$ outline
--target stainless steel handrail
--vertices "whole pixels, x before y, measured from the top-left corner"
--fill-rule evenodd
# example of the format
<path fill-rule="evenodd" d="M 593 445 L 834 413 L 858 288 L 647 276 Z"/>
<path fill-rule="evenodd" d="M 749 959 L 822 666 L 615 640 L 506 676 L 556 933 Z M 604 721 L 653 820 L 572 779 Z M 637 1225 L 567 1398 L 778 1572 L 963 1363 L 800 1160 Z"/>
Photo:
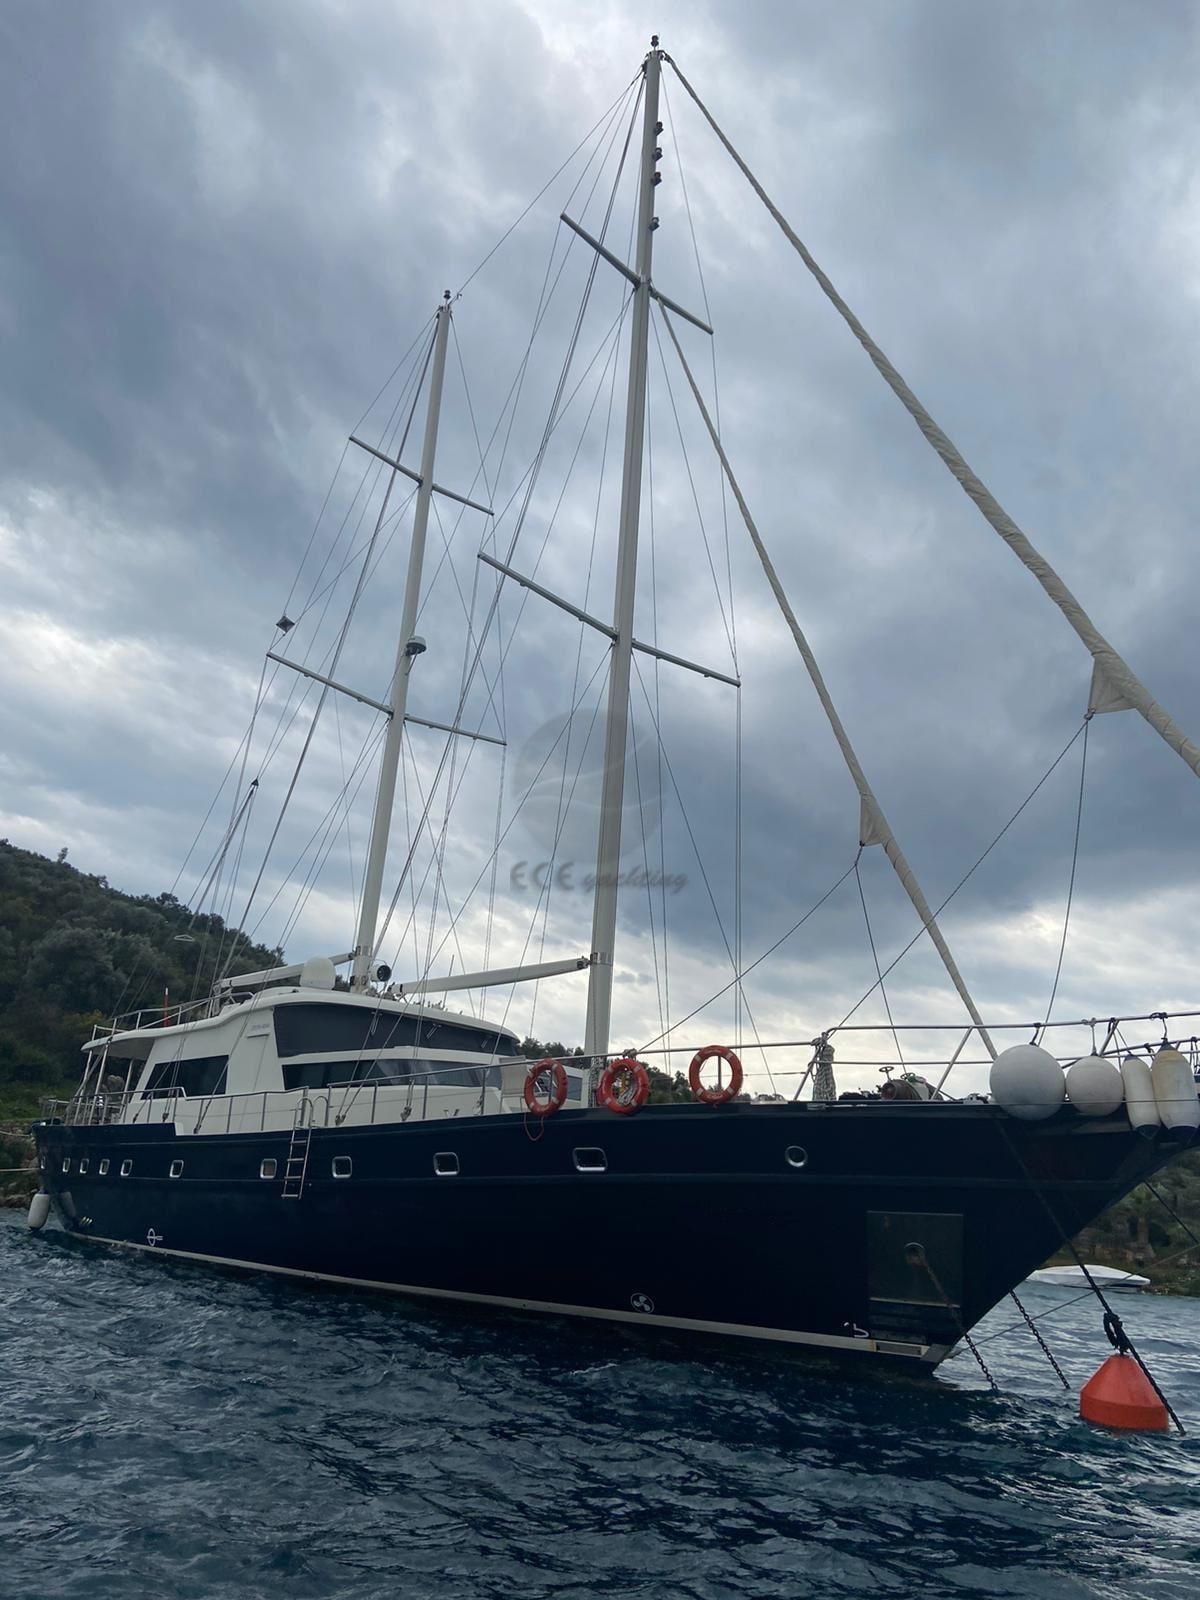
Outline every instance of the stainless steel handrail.
<path fill-rule="evenodd" d="M 266 1131 L 268 1104 L 278 1106 L 286 1095 L 289 1108 L 292 1097 L 299 1093 L 307 1098 L 311 1119 L 315 1124 L 317 1103 L 321 1102 L 323 1113 L 322 1126 L 330 1126 L 332 1089 L 366 1089 L 368 1082 L 349 1080 L 343 1084 L 329 1085 L 314 1095 L 307 1088 L 251 1091 L 243 1094 L 188 1097 L 179 1085 L 153 1094 L 143 1090 L 120 1091 L 110 1094 L 101 1093 L 67 1100 L 45 1099 L 41 1106 L 48 1119 L 58 1117 L 69 1125 L 93 1125 L 118 1121 L 130 1105 L 146 1103 L 147 1109 L 160 1102 L 176 1105 L 191 1098 L 204 1104 L 198 1123 L 208 1113 L 214 1101 L 224 1100 L 227 1108 L 225 1134 L 231 1133 L 235 1109 L 252 1112 L 253 1101 L 259 1100 L 259 1132 Z M 434 1075 L 477 1072 L 480 1063 L 465 1063 L 459 1068 L 447 1062 L 420 1073 L 411 1073 L 405 1081 L 392 1083 L 370 1080 L 371 1102 L 367 1125 L 374 1125 L 380 1119 L 379 1090 L 408 1091 L 410 1095 L 417 1081 L 423 1081 L 421 1120 L 427 1119 L 430 1082 Z M 385 1103 L 383 1121 L 403 1121 L 398 1105 L 394 1110 Z M 464 1083 L 463 1087 L 474 1089 L 476 1085 Z M 457 1085 L 445 1084 L 438 1087 L 453 1088 Z"/>

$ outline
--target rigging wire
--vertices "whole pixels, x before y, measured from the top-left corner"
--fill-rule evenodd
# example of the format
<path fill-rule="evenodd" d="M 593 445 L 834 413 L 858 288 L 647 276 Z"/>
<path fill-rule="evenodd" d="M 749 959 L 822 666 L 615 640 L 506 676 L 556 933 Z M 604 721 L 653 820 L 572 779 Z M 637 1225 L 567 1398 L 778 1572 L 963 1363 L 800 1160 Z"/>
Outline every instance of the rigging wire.
<path fill-rule="evenodd" d="M 280 875 L 274 891 L 251 927 L 244 931 L 247 938 L 254 938 L 287 890 L 295 886 L 295 893 L 283 932 L 286 937 L 303 909 L 315 878 L 323 866 L 336 835 L 330 836 L 340 810 L 347 812 L 366 775 L 365 767 L 381 740 L 383 728 L 376 719 L 369 727 L 350 774 L 350 783 L 354 785 L 353 792 L 347 789 L 337 791 L 312 828 L 288 869 Z M 294 880 L 315 845 L 314 856 L 303 881 L 296 887 Z M 287 941 L 285 937 L 280 940 L 280 947 Z"/>
<path fill-rule="evenodd" d="M 904 1057 L 894 1022 L 874 938 L 859 866 L 863 848 L 860 844 L 859 852 L 855 859 L 854 872 L 877 979 L 885 1010 L 901 1065 L 905 1065 Z"/>
<path fill-rule="evenodd" d="M 372 459 L 364 467 L 350 502 L 310 587 L 308 596 L 291 626 L 297 628 L 322 597 L 324 601 L 313 636 L 300 657 L 301 664 L 309 665 L 339 581 L 364 550 L 369 551 L 377 544 L 382 528 L 389 530 L 373 561 L 368 553 L 368 581 L 389 548 L 397 524 L 417 493 L 415 487 L 388 518 L 383 512 L 372 536 L 364 545 L 353 548 L 322 590 L 320 585 L 338 547 L 347 533 L 354 510 L 369 481 L 371 486 L 362 500 L 350 537 L 351 545 L 363 522 L 372 497 L 382 477 L 383 467 Z M 416 400 L 427 371 L 432 351 L 432 337 L 422 362 L 414 365 L 393 406 L 380 436 L 380 445 L 398 456 L 402 453 L 415 412 Z M 314 692 L 314 681 L 297 673 L 292 680 L 268 741 L 266 755 L 258 765 L 259 779 L 265 775 L 290 731 Z M 259 701 L 255 709 L 255 716 L 265 694 L 269 694 L 282 668 L 281 663 L 275 663 L 264 688 L 260 677 Z M 396 446 L 395 439 L 399 414 L 410 393 L 412 398 L 403 435 Z M 289 591 L 288 606 L 292 599 L 316 532 L 315 528 Z M 331 655 L 340 645 L 327 649 L 321 664 L 328 670 Z M 415 341 L 395 370 L 399 370 L 417 345 Z M 340 461 L 326 498 L 330 496 L 341 468 Z M 273 642 L 278 643 L 282 633 L 277 626 Z M 388 495 L 395 480 L 394 470 L 389 481 Z"/>
<path fill-rule="evenodd" d="M 540 780 L 573 716 L 587 695 L 606 662 L 606 657 L 602 655 L 592 673 L 580 692 L 575 705 L 571 709 L 563 729 L 550 747 L 525 792 L 518 801 L 499 838 L 501 845 L 514 825 L 521 809 Z M 486 875 L 489 863 L 485 863 L 452 920 L 451 926 L 455 926 L 464 914 L 475 891 Z M 443 935 L 442 945 L 438 949 L 443 949 L 447 935 Z M 407 926 L 403 936 L 407 937 Z"/>
<path fill-rule="evenodd" d="M 493 937 L 499 863 L 499 845 L 507 762 L 507 745 L 501 748 L 500 770 L 497 785 L 494 839 L 492 851 L 491 869 L 485 926 L 483 965 L 485 971 L 489 968 L 492 937 Z M 483 995 L 485 1006 L 488 998 L 486 990 Z"/>
<path fill-rule="evenodd" d="M 384 464 L 372 457 L 366 460 L 351 498 L 335 534 L 310 585 L 308 594 L 293 623 L 293 627 L 301 624 L 321 596 L 331 596 L 337 582 L 355 561 L 356 551 L 350 554 L 325 589 L 320 587 L 326 571 L 346 533 L 357 505 L 358 511 L 354 526 L 354 534 L 361 528 L 369 503 L 383 475 Z M 422 361 L 414 363 L 398 394 L 379 434 L 379 447 L 398 459 L 402 454 L 410 432 L 417 400 L 429 369 L 434 341 L 433 330 L 436 318 L 428 317 L 421 331 L 430 330 Z M 287 597 L 290 604 L 304 564 L 303 560 Z M 316 644 L 316 633 L 302 659 L 306 665 Z M 401 415 L 406 416 L 403 433 L 397 442 L 396 435 Z M 330 603 L 328 598 L 318 621 L 318 630 L 328 612 Z M 402 360 L 401 366 L 418 346 L 415 341 Z M 352 431 L 358 433 L 361 422 Z"/>
<path fill-rule="evenodd" d="M 285 947 L 296 928 L 328 862 L 339 835 L 344 829 L 349 835 L 349 818 L 352 807 L 369 773 L 371 761 L 381 742 L 386 725 L 373 724 L 369 730 L 349 775 L 325 816 L 321 837 L 308 872 L 299 889 L 279 940 L 280 947 Z M 290 884 L 307 851 L 306 846 L 291 873 L 287 874 L 280 886 L 280 893 L 285 884 Z M 265 919 L 265 911 L 260 917 L 258 927 Z M 277 896 L 272 898 L 272 906 Z"/>
<path fill-rule="evenodd" d="M 323 685 L 289 784 L 261 861 L 241 919 L 242 926 L 246 923 L 296 787 L 315 734 L 322 711 L 330 691 L 329 685 Z M 389 499 L 398 474 L 393 468 L 388 480 L 372 540 L 367 552 L 331 657 L 328 676 L 332 676 L 340 657 L 371 566 L 371 557 L 386 515 Z M 405 428 L 405 439 L 411 426 L 419 394 L 416 390 Z"/>
<path fill-rule="evenodd" d="M 649 1053 L 654 1046 L 691 1020 L 728 992 L 771 955 L 814 916 L 853 874 L 855 862 L 852 862 L 827 890 L 813 903 L 797 921 L 720 989 L 664 1031 L 639 1048 L 639 1055 Z M 792 1043 L 811 1043 L 810 1039 Z"/>
<path fill-rule="evenodd" d="M 654 973 L 659 1024 L 660 1028 L 665 1026 L 667 1014 L 664 1009 L 661 975 L 655 917 L 654 889 L 646 827 L 646 806 L 643 794 L 636 721 L 631 708 L 630 717 L 631 747 L 642 849 L 642 856 L 645 867 L 645 879 L 651 947 L 652 962 Z M 666 955 L 664 938 L 663 959 Z"/>
<path fill-rule="evenodd" d="M 352 831 L 347 818 L 345 832 L 351 904 L 358 902 L 358 885 L 354 859 Z M 334 721 L 337 743 L 342 792 L 346 790 L 348 784 L 341 724 L 340 708 L 335 698 L 334 705 Z"/>
<path fill-rule="evenodd" d="M 681 451 L 716 597 L 720 616 L 731 658 L 736 663 L 736 653 L 729 620 L 726 615 L 725 600 L 723 596 L 705 525 L 698 492 L 684 438 L 682 426 L 660 338 L 657 319 L 652 319 L 656 347 L 677 432 Z M 661 309 L 654 303 L 658 316 L 662 315 Z"/>
<path fill-rule="evenodd" d="M 670 1009 L 664 999 L 664 971 L 660 971 L 655 924 L 655 900 L 650 868 L 649 847 L 646 832 L 646 813 L 642 790 L 641 767 L 633 706 L 628 712 L 633 737 L 631 741 L 643 856 L 646 869 L 646 890 L 657 1003 L 660 1028 L 665 1026 Z M 645 432 L 646 450 L 651 612 L 651 642 L 657 649 L 659 642 L 658 615 L 657 548 L 655 509 L 654 438 L 650 375 L 647 369 L 646 378 Z M 656 746 L 656 769 L 658 780 L 658 834 L 661 896 L 663 909 L 662 945 L 664 970 L 669 960 L 665 921 L 665 856 L 661 753 Z M 656 709 L 661 724 L 660 659 L 655 655 L 653 665 Z"/>
<path fill-rule="evenodd" d="M 579 152 L 606 120 L 619 117 L 619 107 L 636 85 L 641 86 L 642 74 L 640 69 L 608 108 L 586 133 L 571 153 L 555 171 L 516 219 L 506 230 L 463 282 L 454 298 L 460 298 L 467 287 L 498 251 Z"/>
<path fill-rule="evenodd" d="M 640 100 L 642 75 L 640 70 L 588 131 L 551 177 L 464 281 L 458 292 L 460 296 L 467 286 L 487 264 L 495 253 L 530 212 L 552 184 L 570 164 L 603 125 L 620 126 L 622 106 L 627 103 L 632 90 L 637 86 L 637 99 Z M 264 698 L 264 692 L 268 692 L 280 668 L 275 668 L 264 688 L 266 666 L 264 662 L 250 724 L 233 757 L 176 875 L 171 892 L 176 890 L 189 862 L 239 758 L 243 767 L 236 783 L 232 809 L 233 815 L 237 815 L 246 766 L 253 740 L 256 721 Z M 306 566 L 318 533 L 323 522 L 335 487 L 348 453 L 349 441 L 343 446 L 340 458 L 325 494 L 285 601 L 284 615 L 292 602 L 301 574 Z M 354 430 L 359 431 L 372 411 L 419 346 L 434 320 L 432 316 L 425 320 L 410 344 L 362 415 Z M 585 176 L 593 156 L 585 166 L 572 191 L 573 196 Z M 401 403 L 402 398 L 393 409 L 393 417 Z M 313 589 L 320 584 L 319 574 Z M 126 998 L 122 995 L 121 1004 Z"/>
<path fill-rule="evenodd" d="M 929 922 L 923 922 L 918 930 L 885 969 L 878 980 L 863 994 L 831 1032 L 841 1029 L 919 940 L 929 925 L 956 896 L 1007 833 L 1044 785 L 1086 729 L 1088 721 L 1084 720 L 1076 730 L 1029 793 L 986 847 L 933 912 Z"/>
<path fill-rule="evenodd" d="M 412 747 L 411 734 L 406 726 L 402 743 L 402 756 L 401 769 L 406 837 L 406 853 L 411 854 L 414 849 L 414 841 L 411 804 L 408 791 L 408 766 L 411 761 L 414 772 L 414 782 L 416 771 L 416 754 Z M 411 911 L 406 927 L 413 927 L 413 951 L 412 970 L 415 974 L 419 969 L 419 942 L 416 930 L 417 904 L 417 888 L 415 876 L 410 877 Z M 403 943 L 407 933 L 402 933 L 401 940 L 393 965 L 394 970 L 400 970 L 403 957 Z"/>
<path fill-rule="evenodd" d="M 560 490 L 535 566 L 539 566 L 575 470 L 607 377 L 610 372 L 603 444 L 585 582 L 584 608 L 590 600 L 600 513 L 618 366 L 619 329 L 600 377 Z M 591 740 L 600 703 L 598 698 L 579 750 L 579 759 L 568 794 L 567 779 L 571 764 L 571 752 L 576 730 L 573 716 L 568 719 L 562 766 L 559 776 L 554 833 L 547 872 L 534 911 L 535 921 L 540 909 L 542 921 L 539 950 L 544 953 L 554 889 L 557 883 L 557 863 L 559 847 Z M 578 624 L 569 704 L 575 704 L 582 667 L 584 642 L 589 630 L 581 620 Z M 531 998 L 529 1033 L 533 1035 L 538 992 L 535 986 Z M 522 954 L 522 961 L 529 942 L 527 937 Z"/>
<path fill-rule="evenodd" d="M 628 310 L 630 299 L 627 295 L 618 314 L 608 329 L 555 422 L 554 427 L 563 419 L 595 363 L 613 335 L 618 332 Z M 468 693 L 476 666 L 488 637 L 492 620 L 496 613 L 503 587 L 503 580 L 501 577 L 493 592 L 488 611 L 479 633 L 480 642 L 472 662 L 472 671 L 467 687 Z M 379 936 L 380 941 L 385 936 L 407 875 L 412 865 L 411 854 L 406 860 L 395 892 Z M 443 749 L 438 772 L 429 791 L 432 797 L 449 757 L 449 743 Z M 509 543 L 506 565 L 511 561 L 520 531 L 518 526 Z M 523 591 L 516 616 L 518 621 L 528 600 L 528 591 Z M 544 453 L 545 439 L 543 444 L 529 471 L 538 469 Z M 511 648 L 514 633 L 510 630 L 509 638 L 504 647 L 503 662 Z M 456 710 L 455 721 L 460 721 L 465 703 L 465 695 Z M 534 566 L 534 574 L 541 559 L 540 552 Z M 468 761 L 464 768 L 464 777 L 471 757 L 468 753 Z M 516 498 L 519 486 L 509 503 Z M 542 551 L 546 547 L 543 540 Z"/>
<path fill-rule="evenodd" d="M 665 798 L 663 778 L 663 749 L 656 740 L 655 753 L 655 773 L 657 794 L 660 894 L 660 923 L 662 931 L 663 956 L 659 1027 L 665 1027 L 670 1016 L 670 945 L 668 927 Z M 646 405 L 646 428 L 650 524 L 651 612 L 652 641 L 657 649 L 659 643 L 657 530 L 654 515 L 654 455 L 650 405 Z M 657 656 L 653 658 L 654 714 L 660 727 L 662 722 L 661 691 L 661 662 Z M 649 389 L 650 369 L 647 363 L 647 385 Z M 735 1012 L 737 1004 L 735 991 Z"/>
<path fill-rule="evenodd" d="M 517 965 L 523 965 L 537 922 L 538 910 L 544 896 L 545 904 L 542 922 L 542 947 L 543 954 L 551 891 L 555 878 L 553 864 L 557 859 L 558 849 L 567 814 L 582 772 L 593 730 L 600 711 L 602 696 L 598 694 L 581 747 L 578 761 L 566 807 L 560 811 L 551 852 L 551 870 L 545 873 L 538 897 Z M 511 986 L 500 1020 L 505 1024 L 516 994 L 516 983 Z M 531 1005 L 530 1030 L 531 1037 L 536 1007 Z M 568 755 L 564 751 L 564 774 Z M 574 722 L 572 714 L 568 727 Z M 595 673 L 589 683 L 595 680 Z M 536 997 L 536 984 L 533 991 Z"/>
<path fill-rule="evenodd" d="M 583 608 L 589 610 L 595 570 L 595 560 L 611 436 L 619 361 L 620 335 L 629 302 L 622 289 L 619 309 L 620 321 L 570 463 L 551 521 L 555 521 L 607 377 L 608 393 L 596 481 L 596 489 L 584 581 Z M 600 707 L 598 700 L 587 728 L 569 796 L 565 791 L 575 730 L 574 717 L 568 719 L 556 807 L 555 828 L 549 868 L 544 881 L 544 902 L 538 894 L 543 914 L 538 958 L 543 960 L 554 887 L 557 883 L 556 865 L 559 845 Z M 579 621 L 568 703 L 574 706 L 578 692 L 587 626 Z M 605 225 L 611 216 L 632 133 L 631 121 L 610 198 Z M 534 1036 L 538 990 L 535 985 L 531 994 L 528 1036 Z M 515 994 L 515 985 L 504 1012 L 505 1018 Z"/>
<path fill-rule="evenodd" d="M 414 755 L 413 764 L 413 780 L 417 790 L 418 799 L 424 808 L 422 812 L 422 821 L 429 836 L 434 859 L 438 857 L 439 850 L 444 853 L 445 843 L 445 829 L 440 836 L 434 834 L 425 804 L 426 798 L 421 782 L 418 764 Z M 418 957 L 414 964 L 414 969 L 419 980 L 428 980 L 432 967 L 428 946 L 423 968 Z M 452 928 L 448 933 L 454 937 L 455 949 L 463 971 L 469 970 L 456 930 Z M 432 930 L 436 917 L 436 900 L 429 921 Z M 414 948 L 419 950 L 414 923 Z M 441 867 L 439 863 L 438 881 L 441 877 Z"/>
<path fill-rule="evenodd" d="M 664 761 L 696 859 L 727 957 L 734 968 L 734 983 L 741 987 L 741 975 L 737 973 L 732 951 L 683 798 L 682 792 L 675 776 L 663 739 L 660 726 L 654 718 L 654 710 L 648 694 L 638 661 L 634 656 L 633 666 L 654 725 L 656 737 L 662 750 Z M 748 1021 L 763 1060 L 763 1067 L 774 1088 L 772 1071 L 769 1061 L 761 1047 L 756 1023 L 743 989 L 743 1004 Z"/>
<path fill-rule="evenodd" d="M 1086 777 L 1088 749 L 1088 735 L 1092 713 L 1089 709 L 1084 718 L 1078 796 L 1075 816 L 1071 864 L 1063 927 L 1054 978 L 1046 1013 L 1046 1024 L 1050 1020 L 1059 985 L 1069 931 L 1079 852 L 1080 836 Z"/>
<path fill-rule="evenodd" d="M 935 947 L 950 978 L 987 1049 L 993 1049 L 987 1029 L 925 897 L 906 860 L 894 832 L 888 826 L 835 707 L 810 646 L 789 601 L 738 484 L 671 321 L 664 311 L 663 319 L 674 348 L 723 469 L 764 574 L 794 640 L 861 800 L 862 836 L 878 839 Z"/>
<path fill-rule="evenodd" d="M 743 889 L 743 712 L 741 682 L 736 689 L 735 747 L 734 849 L 735 955 L 739 969 L 743 960 L 744 916 Z M 666 74 L 660 79 L 676 167 L 678 172 L 706 322 L 715 328 L 689 194 L 685 167 L 679 145 Z M 714 464 L 720 495 L 731 649 L 735 677 L 741 677 L 738 655 L 727 481 L 718 459 Z M 722 432 L 717 359 L 717 336 L 714 331 L 709 340 L 712 376 L 714 424 L 719 440 Z M 740 994 L 738 990 L 735 1005 L 737 1044 L 741 1048 Z"/>
<path fill-rule="evenodd" d="M 524 354 L 490 437 L 487 449 L 488 454 L 507 412 L 508 421 L 496 474 L 498 480 L 506 459 L 534 345 L 558 288 L 577 238 L 573 231 L 567 230 L 565 249 L 551 283 L 550 278 L 559 242 L 564 232 L 561 223 L 552 242 L 530 333 Z M 531 463 L 517 483 L 504 507 L 494 520 L 488 542 L 494 547 L 500 523 L 507 515 L 529 476 L 536 482 L 548 439 L 556 427 L 555 411 L 558 401 L 557 395 L 550 412 L 542 442 Z M 585 216 L 621 125 L 619 115 L 612 124 L 612 131 L 583 204 Z M 509 560 L 518 539 L 527 509 L 532 485 L 517 520 L 517 527 L 510 544 Z M 623 164 L 629 145 L 633 123 L 641 97 L 641 77 L 621 159 Z M 578 318 L 575 333 L 569 347 L 559 391 L 572 359 L 580 325 Z M 596 272 L 597 260 L 592 258 L 580 319 Z M 591 163 L 590 159 L 567 198 L 569 205 L 580 187 Z M 600 230 L 603 239 L 611 212 L 611 203 Z"/>
<path fill-rule="evenodd" d="M 383 738 L 386 722 L 370 727 L 351 773 L 351 780 L 355 785 L 353 792 L 337 794 L 298 854 L 290 870 L 281 877 L 279 885 L 247 935 L 253 938 L 299 870 L 310 849 L 317 843 L 313 862 L 297 893 L 280 945 L 293 930 L 303 911 L 337 837 L 336 825 L 339 808 L 347 814 L 368 774 L 370 762 Z"/>

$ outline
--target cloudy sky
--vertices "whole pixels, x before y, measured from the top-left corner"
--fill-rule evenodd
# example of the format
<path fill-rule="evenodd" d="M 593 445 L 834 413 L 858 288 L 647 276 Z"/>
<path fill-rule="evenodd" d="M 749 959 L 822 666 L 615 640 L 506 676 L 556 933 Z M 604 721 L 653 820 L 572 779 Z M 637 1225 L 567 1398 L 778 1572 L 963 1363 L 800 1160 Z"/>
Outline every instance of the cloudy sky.
<path fill-rule="evenodd" d="M 195 894 L 230 813 L 230 786 L 187 855 L 250 720 L 280 609 L 306 613 L 286 649 L 326 663 L 385 487 L 345 437 L 393 438 L 407 415 L 428 321 L 444 288 L 458 289 L 437 478 L 507 510 L 494 525 L 445 501 L 431 536 L 427 639 L 410 709 L 447 720 L 464 670 L 464 605 L 481 622 L 494 589 L 474 553 L 519 539 L 513 563 L 600 615 L 609 610 L 624 368 L 621 279 L 597 271 L 567 388 L 573 394 L 521 520 L 524 486 L 593 263 L 556 223 L 567 203 L 596 232 L 603 224 L 650 25 L 907 380 L 1148 685 L 1195 739 L 1200 730 L 1197 335 L 1200 331 L 1200 25 L 1193 5 L 878 3 L 567 5 L 543 0 L 415 6 L 404 0 L 8 0 L 0 30 L 0 834 L 139 892 Z M 667 71 L 655 279 L 676 300 L 712 312 L 722 431 L 741 482 L 877 792 L 932 901 L 946 895 L 1070 740 L 1086 705 L 1090 660 L 1074 634 L 937 463 Z M 463 718 L 509 743 L 459 747 L 444 854 L 445 769 L 428 811 L 445 887 L 425 835 L 393 925 L 401 973 L 587 951 L 594 751 L 586 736 L 603 684 L 603 642 L 542 602 L 506 592 Z M 749 962 L 788 928 L 854 861 L 858 801 L 737 520 L 726 537 L 719 480 L 677 374 L 654 350 L 638 634 L 730 672 L 730 594 L 741 678 L 742 957 Z M 665 897 L 624 894 L 614 1017 L 616 1040 L 648 1041 L 729 982 L 735 903 L 736 691 L 646 664 L 634 708 L 642 804 L 631 804 L 626 865 L 668 875 Z M 1126 712 L 1092 724 L 1074 902 L 1057 1017 L 1198 1005 L 1200 787 L 1137 715 Z M 295 956 L 350 948 L 372 774 L 356 761 L 379 731 L 368 710 L 329 703 L 258 890 L 250 894 L 318 697 L 286 673 L 267 679 L 246 776 L 262 776 L 236 876 L 224 871 L 218 902 Z M 1080 768 L 1078 743 L 943 918 L 984 1014 L 1014 1022 L 1044 1016 L 1062 932 Z M 747 1005 L 762 1039 L 801 1040 L 841 1019 L 875 976 L 854 879 L 747 981 Z M 337 676 L 376 697 L 386 692 L 408 544 L 408 491 L 398 487 Z M 516 1028 L 582 1039 L 582 979 L 489 998 Z M 919 944 L 887 984 L 896 1020 L 957 1022 L 962 1010 Z M 860 863 L 880 956 L 890 962 L 916 926 L 880 850 Z M 437 734 L 413 728 L 404 771 L 412 820 L 443 753 Z M 677 1036 L 730 1038 L 739 1024 L 727 995 Z M 627 252 L 633 191 L 618 185 L 607 238 Z M 582 140 L 580 152 L 477 276 L 479 263 Z M 564 873 L 546 911 L 528 874 L 551 855 Z M 843 1041 L 846 1060 L 896 1058 L 883 1034 Z M 712 394 L 709 341 L 686 330 L 688 354 Z M 407 853 L 402 795 L 385 905 Z M 560 783 L 575 799 L 555 850 Z M 358 800 L 345 827 L 336 800 L 347 779 Z"/>

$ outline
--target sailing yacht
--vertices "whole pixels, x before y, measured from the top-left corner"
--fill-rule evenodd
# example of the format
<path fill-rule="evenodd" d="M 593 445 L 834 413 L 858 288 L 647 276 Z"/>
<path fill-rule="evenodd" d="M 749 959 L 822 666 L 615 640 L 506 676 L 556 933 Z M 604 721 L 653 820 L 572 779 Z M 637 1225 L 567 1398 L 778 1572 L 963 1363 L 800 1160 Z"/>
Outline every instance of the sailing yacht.
<path fill-rule="evenodd" d="M 934 450 L 1067 618 L 1096 662 L 1089 713 L 1137 709 L 1198 774 L 1200 753 L 1155 701 L 943 434 L 823 274 L 655 37 L 639 71 L 640 137 L 631 261 L 564 214 L 561 223 L 628 285 L 629 353 L 612 616 L 596 619 L 493 554 L 482 556 L 499 588 L 518 584 L 607 640 L 608 669 L 593 905 L 586 955 L 398 982 L 380 956 L 380 911 L 406 724 L 410 681 L 427 644 L 418 632 L 431 506 L 443 494 L 487 515 L 489 508 L 437 484 L 437 446 L 453 301 L 438 306 L 425 355 L 425 419 L 419 465 L 355 438 L 391 475 L 417 484 L 395 661 L 386 698 L 374 699 L 274 650 L 272 662 L 373 707 L 386 719 L 353 949 L 221 978 L 189 1013 L 119 1019 L 88 1041 L 81 1089 L 35 1124 L 42 1188 L 30 1212 L 37 1227 L 53 1212 L 70 1233 L 102 1245 L 413 1296 L 749 1339 L 933 1369 L 988 1311 L 1076 1232 L 1184 1149 L 1200 1118 L 1193 1077 L 1164 1017 L 1162 1045 L 1122 1061 L 1115 1018 L 1103 1043 L 1066 1071 L 1044 1041 L 998 1048 L 873 790 L 781 583 L 674 328 L 677 321 L 711 334 L 707 323 L 663 294 L 653 279 L 662 72 L 669 65 Z M 808 1099 L 743 1095 L 742 1063 L 728 1043 L 699 1040 L 689 1066 L 692 1100 L 650 1104 L 645 1060 L 612 1050 L 613 990 L 633 664 L 642 653 L 683 672 L 722 673 L 638 641 L 635 618 L 651 313 L 661 318 L 733 498 L 841 750 L 861 803 L 860 846 L 883 848 L 968 1013 L 966 1033 L 930 1093 L 836 1094 L 836 1027 L 814 1039 Z M 528 1062 L 512 1027 L 445 1004 L 447 995 L 518 983 L 542 984 L 570 972 L 587 973 L 582 1055 Z M 992 1058 L 992 1097 L 951 1098 L 949 1070 L 972 1037 Z M 440 728 L 449 740 L 471 736 L 456 717 Z"/>

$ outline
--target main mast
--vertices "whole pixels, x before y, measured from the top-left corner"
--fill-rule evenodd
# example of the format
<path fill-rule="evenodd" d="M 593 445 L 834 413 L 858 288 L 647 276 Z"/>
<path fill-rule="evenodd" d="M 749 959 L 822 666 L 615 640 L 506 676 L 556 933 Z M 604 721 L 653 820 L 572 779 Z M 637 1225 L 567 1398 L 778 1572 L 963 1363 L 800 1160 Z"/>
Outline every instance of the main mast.
<path fill-rule="evenodd" d="M 653 213 L 659 151 L 656 141 L 661 129 L 658 113 L 662 53 L 655 35 L 644 65 L 644 102 L 635 263 L 637 281 L 633 294 L 626 421 L 613 622 L 614 636 L 609 679 L 585 1043 L 586 1054 L 601 1057 L 608 1052 L 624 791 L 645 420 L 647 359 L 653 234 L 658 222 Z"/>
<path fill-rule="evenodd" d="M 361 991 L 368 986 L 376 936 L 377 918 L 393 810 L 396 779 L 401 754 L 410 674 L 414 661 L 426 646 L 415 634 L 430 506 L 434 487 L 433 476 L 451 311 L 448 292 L 436 315 L 429 390 L 418 489 L 395 665 L 388 700 L 389 719 L 380 765 L 353 962 L 352 987 Z"/>

